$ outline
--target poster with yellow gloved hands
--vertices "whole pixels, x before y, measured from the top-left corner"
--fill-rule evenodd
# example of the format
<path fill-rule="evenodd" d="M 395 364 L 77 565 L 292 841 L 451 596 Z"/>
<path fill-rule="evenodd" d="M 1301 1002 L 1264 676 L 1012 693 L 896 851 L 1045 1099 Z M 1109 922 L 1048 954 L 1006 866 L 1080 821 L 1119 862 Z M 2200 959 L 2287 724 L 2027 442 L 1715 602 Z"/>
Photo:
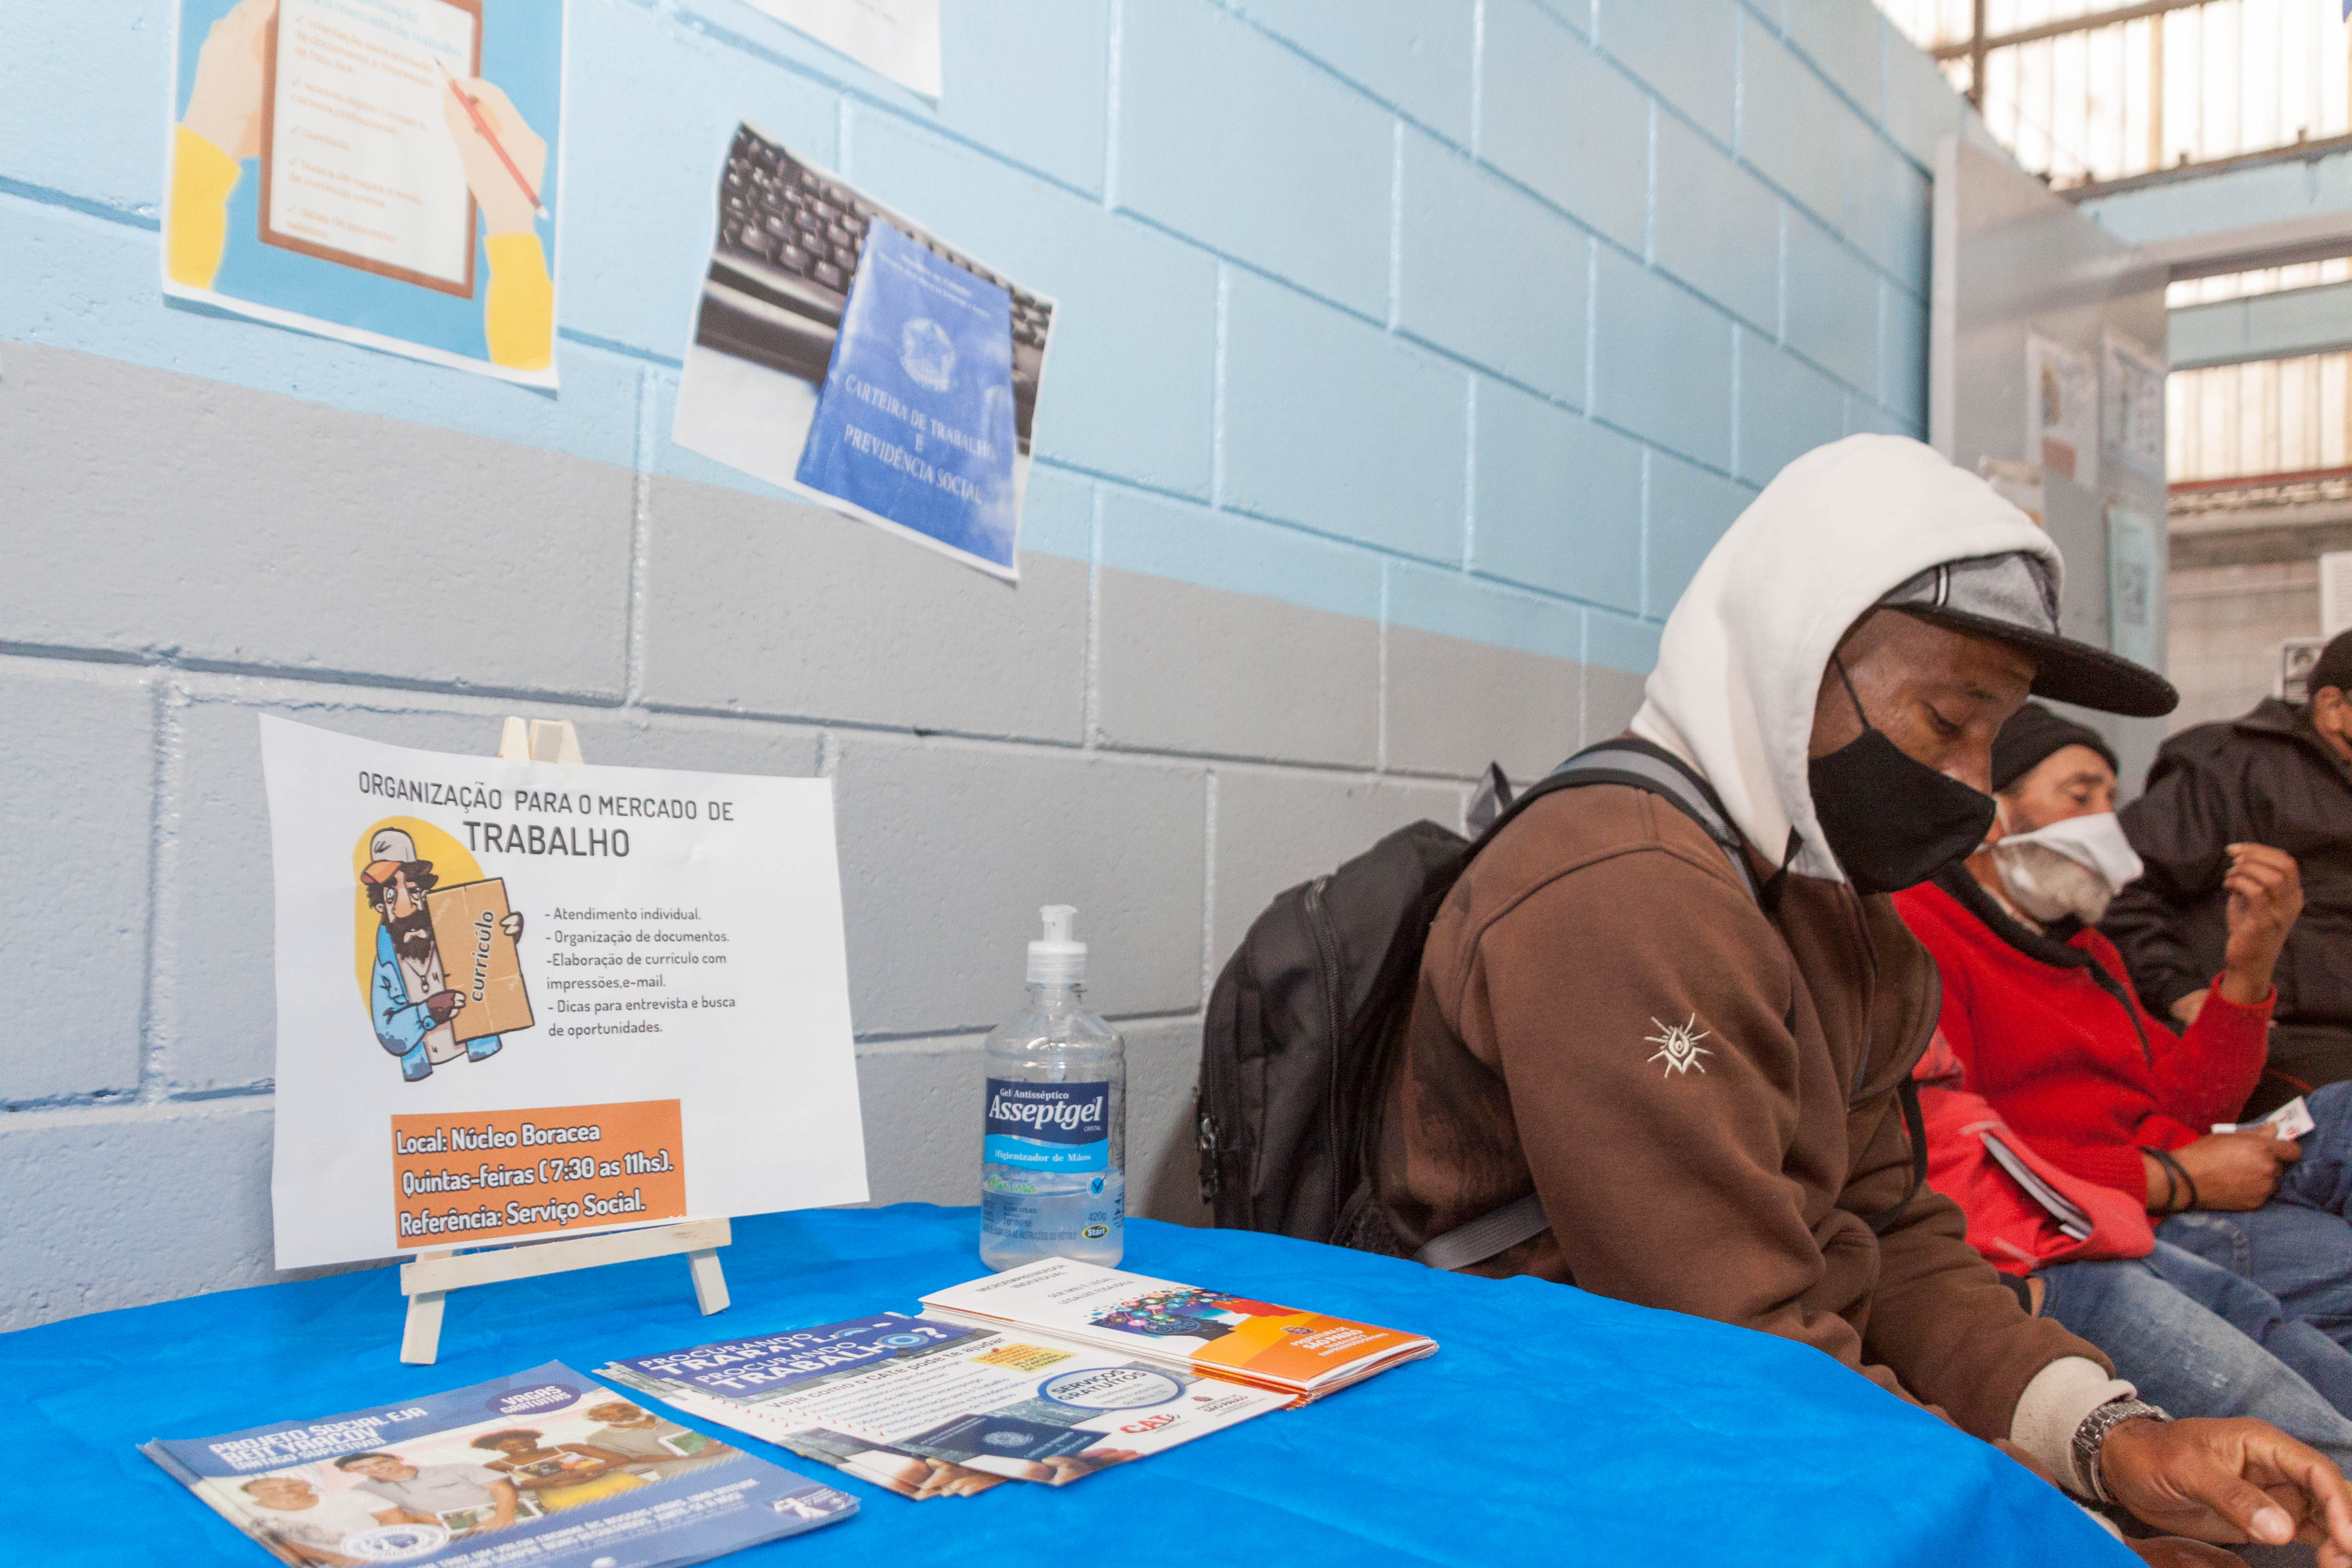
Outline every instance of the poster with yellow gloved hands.
<path fill-rule="evenodd" d="M 177 19 L 163 244 L 163 293 L 275 324 L 534 386 L 554 388 L 555 246 L 563 88 L 564 0 L 181 0 Z"/>

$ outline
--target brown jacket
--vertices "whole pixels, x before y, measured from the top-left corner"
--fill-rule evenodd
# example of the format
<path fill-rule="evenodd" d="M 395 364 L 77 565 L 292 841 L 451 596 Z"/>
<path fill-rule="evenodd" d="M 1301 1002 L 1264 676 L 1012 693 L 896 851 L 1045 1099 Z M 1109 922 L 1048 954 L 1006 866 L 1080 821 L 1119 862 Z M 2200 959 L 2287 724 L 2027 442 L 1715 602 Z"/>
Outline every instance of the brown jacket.
<path fill-rule="evenodd" d="M 1688 818 L 1647 791 L 1592 784 L 1535 803 L 1475 860 L 1437 915 L 1380 1133 L 1375 1180 L 1383 1214 L 1407 1248 L 1538 1189 L 1553 1227 L 1475 1268 L 1487 1276 L 1530 1274 L 1630 1301 L 1692 1313 L 1809 1343 L 1895 1391 L 1942 1407 L 1972 1435 L 2004 1438 L 2025 1384 L 2060 1356 L 2105 1357 L 2052 1321 L 2032 1319 L 1964 1239 L 1964 1219 L 1952 1203 L 1923 1188 L 1882 1238 L 1869 1221 L 1905 1199 L 1913 1166 L 1895 1089 L 1925 1048 L 1939 1011 L 1936 970 L 1884 897 L 1860 898 L 1845 884 L 1793 875 L 1759 908 L 1717 847 Z"/>

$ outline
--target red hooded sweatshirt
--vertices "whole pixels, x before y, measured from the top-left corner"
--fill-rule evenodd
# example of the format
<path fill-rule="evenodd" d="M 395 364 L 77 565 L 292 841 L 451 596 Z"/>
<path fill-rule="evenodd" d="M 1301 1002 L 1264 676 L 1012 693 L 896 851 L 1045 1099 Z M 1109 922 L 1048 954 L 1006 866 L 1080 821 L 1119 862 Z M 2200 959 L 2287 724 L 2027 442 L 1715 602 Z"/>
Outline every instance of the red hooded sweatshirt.
<path fill-rule="evenodd" d="M 2062 943 L 2010 919 L 1962 867 L 1894 897 L 1899 914 L 1934 958 L 1943 980 L 1940 1029 L 1964 1066 L 1969 1089 L 1983 1097 L 2039 1154 L 2062 1169 L 2145 1201 L 2148 1195 L 2140 1147 L 2178 1149 L 2233 1117 L 2262 1075 L 2273 997 L 2253 1007 L 2232 1004 L 2214 985 L 2196 1023 L 2179 1036 L 2141 1007 L 2116 949 L 2095 929 L 2080 929 Z"/>

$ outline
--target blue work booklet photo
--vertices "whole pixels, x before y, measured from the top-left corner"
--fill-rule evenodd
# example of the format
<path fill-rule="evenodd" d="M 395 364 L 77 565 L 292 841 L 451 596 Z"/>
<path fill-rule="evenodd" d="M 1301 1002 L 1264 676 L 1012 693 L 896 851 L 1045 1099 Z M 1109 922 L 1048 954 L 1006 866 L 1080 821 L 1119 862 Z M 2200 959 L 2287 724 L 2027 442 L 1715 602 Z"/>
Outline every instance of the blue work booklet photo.
<path fill-rule="evenodd" d="M 141 1449 L 237 1529 L 282 1561 L 310 1563 L 399 1563 L 460 1568 L 658 1568 L 692 1563 L 845 1519 L 858 1508 L 853 1497 L 693 1430 L 554 1362 L 517 1374 L 395 1405 L 315 1419 L 277 1422 L 219 1436 L 150 1442 Z"/>
<path fill-rule="evenodd" d="M 799 484 L 848 503 L 879 521 L 1008 575 L 1013 569 L 1017 518 L 1011 298 L 1007 290 L 947 261 L 887 224 L 876 222 L 867 236 L 795 478 Z"/>

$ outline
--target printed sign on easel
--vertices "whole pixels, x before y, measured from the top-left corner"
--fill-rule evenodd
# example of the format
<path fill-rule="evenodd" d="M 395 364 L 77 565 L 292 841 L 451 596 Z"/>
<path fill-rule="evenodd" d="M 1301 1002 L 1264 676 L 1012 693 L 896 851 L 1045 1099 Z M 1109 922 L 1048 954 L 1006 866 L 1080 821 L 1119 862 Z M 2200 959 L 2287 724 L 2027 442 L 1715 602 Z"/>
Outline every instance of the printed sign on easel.
<path fill-rule="evenodd" d="M 278 1058 L 274 1205 L 278 1266 L 290 1268 L 863 1200 L 866 1194 L 829 783 L 419 752 L 262 718 L 277 895 Z"/>

